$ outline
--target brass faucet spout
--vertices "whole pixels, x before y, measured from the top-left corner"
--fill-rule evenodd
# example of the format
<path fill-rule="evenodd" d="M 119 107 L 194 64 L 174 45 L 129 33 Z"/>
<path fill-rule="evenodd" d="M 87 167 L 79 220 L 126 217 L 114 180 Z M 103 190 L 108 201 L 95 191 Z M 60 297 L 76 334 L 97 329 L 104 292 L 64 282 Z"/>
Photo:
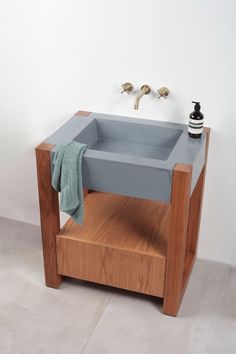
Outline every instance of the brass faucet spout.
<path fill-rule="evenodd" d="M 145 94 L 149 94 L 151 90 L 150 86 L 148 85 L 143 85 L 141 88 L 141 89 L 140 93 L 136 96 L 134 103 L 134 109 L 137 110 L 139 109 L 139 104 L 141 99 Z"/>
<path fill-rule="evenodd" d="M 137 110 L 139 109 L 139 104 L 140 100 L 143 96 L 145 93 L 143 89 L 136 97 L 134 103 L 134 109 Z"/>

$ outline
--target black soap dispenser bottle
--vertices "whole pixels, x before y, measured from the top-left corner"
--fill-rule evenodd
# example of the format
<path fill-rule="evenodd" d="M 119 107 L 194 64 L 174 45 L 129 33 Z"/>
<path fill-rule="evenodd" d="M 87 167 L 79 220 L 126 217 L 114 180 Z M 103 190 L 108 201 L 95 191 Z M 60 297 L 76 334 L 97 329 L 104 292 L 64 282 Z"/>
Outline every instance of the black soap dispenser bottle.
<path fill-rule="evenodd" d="M 190 120 L 189 118 L 188 132 L 189 136 L 193 138 L 200 138 L 203 132 L 203 128 L 204 116 L 200 110 L 201 109 L 200 102 L 191 101 L 195 104 L 194 106 L 194 110 L 189 116 Z"/>

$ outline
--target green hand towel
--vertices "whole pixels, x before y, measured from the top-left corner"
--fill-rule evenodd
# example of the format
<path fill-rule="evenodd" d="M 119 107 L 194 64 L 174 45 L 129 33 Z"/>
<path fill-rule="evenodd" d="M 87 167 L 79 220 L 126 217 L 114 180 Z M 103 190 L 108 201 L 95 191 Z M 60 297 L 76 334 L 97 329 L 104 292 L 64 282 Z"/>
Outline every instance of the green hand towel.
<path fill-rule="evenodd" d="M 84 212 L 82 174 L 82 161 L 83 155 L 86 149 L 86 145 L 76 142 L 71 142 L 66 144 L 59 147 L 55 154 L 53 161 L 54 167 L 52 179 L 52 185 L 56 191 L 61 192 L 60 201 L 60 207 L 61 211 L 65 212 L 70 215 L 77 224 L 82 224 Z"/>

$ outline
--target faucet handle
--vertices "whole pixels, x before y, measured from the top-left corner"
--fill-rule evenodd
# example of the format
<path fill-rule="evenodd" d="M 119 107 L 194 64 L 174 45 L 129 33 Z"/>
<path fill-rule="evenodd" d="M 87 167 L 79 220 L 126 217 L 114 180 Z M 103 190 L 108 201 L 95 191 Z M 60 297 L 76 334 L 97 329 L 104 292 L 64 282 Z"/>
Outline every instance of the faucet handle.
<path fill-rule="evenodd" d="M 133 87 L 132 83 L 128 82 L 122 84 L 123 91 L 121 93 L 127 92 L 128 95 L 133 89 Z"/>
<path fill-rule="evenodd" d="M 151 91 L 151 87 L 149 85 L 145 84 L 141 86 L 141 92 L 144 92 L 144 94 L 149 94 Z"/>
<path fill-rule="evenodd" d="M 167 99 L 168 96 L 170 91 L 169 90 L 167 87 L 160 87 L 162 88 L 158 89 L 158 99 L 160 99 L 162 97 L 166 99 Z"/>

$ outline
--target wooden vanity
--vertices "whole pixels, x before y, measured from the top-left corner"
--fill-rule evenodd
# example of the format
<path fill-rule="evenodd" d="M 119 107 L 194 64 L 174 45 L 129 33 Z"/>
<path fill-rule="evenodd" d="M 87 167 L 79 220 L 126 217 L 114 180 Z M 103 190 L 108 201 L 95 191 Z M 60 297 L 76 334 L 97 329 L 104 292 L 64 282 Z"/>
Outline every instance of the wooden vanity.
<path fill-rule="evenodd" d="M 52 152 L 56 145 L 53 140 L 48 139 L 36 148 L 36 153 L 41 224 L 46 286 L 58 288 L 64 276 L 76 278 L 142 293 L 163 298 L 163 312 L 168 315 L 176 316 L 196 257 L 204 186 L 210 129 L 204 128 L 204 139 L 200 142 L 192 142 L 185 136 L 186 141 L 195 149 L 197 143 L 205 146 L 200 146 L 204 161 L 200 164 L 200 157 L 195 157 L 200 170 L 195 169 L 193 182 L 193 171 L 195 164 L 176 162 L 171 172 L 170 187 L 170 195 L 160 200 L 134 196 L 125 189 L 124 193 L 96 187 L 85 175 L 85 217 L 83 226 L 77 225 L 70 219 L 60 228 L 58 194 L 51 185 L 52 167 Z M 80 112 L 75 115 L 73 119 L 90 118 L 90 112 Z M 158 167 L 162 172 L 164 163 Z M 147 196 L 151 190 L 147 188 Z M 187 130 L 183 127 L 184 135 Z M 91 158 L 89 151 L 87 157 Z M 166 161 L 171 161 L 167 156 Z"/>

